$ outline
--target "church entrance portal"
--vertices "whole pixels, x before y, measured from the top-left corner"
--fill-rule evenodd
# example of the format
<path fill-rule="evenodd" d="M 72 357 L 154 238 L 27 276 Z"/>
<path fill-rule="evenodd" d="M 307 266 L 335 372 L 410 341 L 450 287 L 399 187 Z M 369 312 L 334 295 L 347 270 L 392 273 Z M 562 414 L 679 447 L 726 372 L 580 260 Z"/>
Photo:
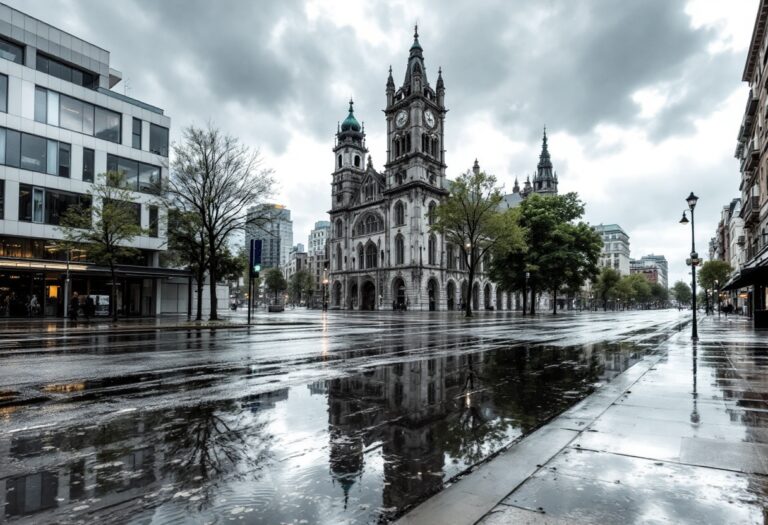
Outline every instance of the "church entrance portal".
<path fill-rule="evenodd" d="M 393 281 L 393 285 L 394 307 L 397 310 L 404 310 L 406 306 L 406 299 L 405 286 L 403 280 L 400 278 L 398 278 Z"/>
<path fill-rule="evenodd" d="M 434 279 L 430 279 L 428 283 L 428 293 L 429 307 L 429 311 L 433 311 L 437 310 L 438 294 L 438 284 Z"/>
<path fill-rule="evenodd" d="M 449 282 L 447 286 L 446 295 L 447 293 L 447 309 L 451 311 L 455 309 L 455 293 L 456 295 L 455 285 L 453 282 Z"/>
<path fill-rule="evenodd" d="M 374 283 L 370 281 L 366 281 L 362 286 L 362 291 L 361 310 L 376 310 L 376 289 Z"/>

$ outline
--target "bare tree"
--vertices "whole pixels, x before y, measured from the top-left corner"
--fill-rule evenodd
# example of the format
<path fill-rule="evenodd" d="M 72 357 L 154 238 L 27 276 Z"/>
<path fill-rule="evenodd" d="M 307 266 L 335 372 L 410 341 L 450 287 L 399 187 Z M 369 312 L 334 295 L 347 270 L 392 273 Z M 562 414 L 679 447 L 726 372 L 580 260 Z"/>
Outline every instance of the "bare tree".
<path fill-rule="evenodd" d="M 175 156 L 167 189 L 170 205 L 182 211 L 198 214 L 204 235 L 208 258 L 207 264 L 210 281 L 210 320 L 218 320 L 216 287 L 218 264 L 218 259 L 232 234 L 245 228 L 248 208 L 271 196 L 274 181 L 271 170 L 262 167 L 262 160 L 258 150 L 253 151 L 248 147 L 241 144 L 237 138 L 224 134 L 210 124 L 205 130 L 191 125 L 184 130 L 182 143 L 173 146 Z"/>

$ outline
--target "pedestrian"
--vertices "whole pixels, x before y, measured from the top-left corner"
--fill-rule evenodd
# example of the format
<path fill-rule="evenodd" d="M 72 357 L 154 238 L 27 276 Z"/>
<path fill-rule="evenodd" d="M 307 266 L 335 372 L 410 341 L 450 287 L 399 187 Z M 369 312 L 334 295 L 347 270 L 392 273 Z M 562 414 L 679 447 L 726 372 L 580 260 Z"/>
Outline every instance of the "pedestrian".
<path fill-rule="evenodd" d="M 77 320 L 79 307 L 80 306 L 78 293 L 75 291 L 72 296 L 69 306 L 69 316 L 71 320 L 75 321 Z"/>
<path fill-rule="evenodd" d="M 39 315 L 40 307 L 36 294 L 32 294 L 29 304 L 29 310 L 30 316 L 35 316 Z"/>
<path fill-rule="evenodd" d="M 94 300 L 92 296 L 88 295 L 85 300 L 84 312 L 88 320 L 90 317 L 94 316 L 95 312 L 95 305 Z"/>

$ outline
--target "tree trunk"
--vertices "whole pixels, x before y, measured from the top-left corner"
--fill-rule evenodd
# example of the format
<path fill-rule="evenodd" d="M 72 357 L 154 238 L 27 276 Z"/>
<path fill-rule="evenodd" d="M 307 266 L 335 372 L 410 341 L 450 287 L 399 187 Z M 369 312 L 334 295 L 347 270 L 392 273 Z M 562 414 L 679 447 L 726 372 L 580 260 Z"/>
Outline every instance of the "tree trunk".
<path fill-rule="evenodd" d="M 195 319 L 198 321 L 202 321 L 203 290 L 204 288 L 204 283 L 205 271 L 203 270 L 197 274 L 197 310 Z"/>
<path fill-rule="evenodd" d="M 472 317 L 472 307 L 471 307 L 474 295 L 473 291 L 474 269 L 474 265 L 470 265 L 469 269 L 468 280 L 468 284 L 467 299 L 465 305 L 465 317 Z"/>
<path fill-rule="evenodd" d="M 111 304 L 113 322 L 117 322 L 118 320 L 116 299 L 117 297 L 117 289 L 116 276 L 115 271 L 114 264 L 110 264 L 110 269 L 112 284 L 110 306 Z"/>
<path fill-rule="evenodd" d="M 535 285 L 532 284 L 530 287 L 531 291 L 531 298 L 530 313 L 531 315 L 535 315 L 535 304 L 536 300 L 535 289 Z"/>
<path fill-rule="evenodd" d="M 527 288 L 525 287 L 523 288 L 522 299 L 522 305 L 523 315 L 527 315 Z"/>
<path fill-rule="evenodd" d="M 555 289 L 552 291 L 553 299 L 553 315 L 556 315 L 557 313 L 557 297 L 556 299 L 557 293 L 557 289 Z"/>
<path fill-rule="evenodd" d="M 210 311 L 209 320 L 218 320 L 217 309 L 217 292 L 216 287 L 217 277 L 216 273 L 217 263 L 217 256 L 215 246 L 215 240 L 212 235 L 209 235 L 209 263 L 210 293 Z"/>

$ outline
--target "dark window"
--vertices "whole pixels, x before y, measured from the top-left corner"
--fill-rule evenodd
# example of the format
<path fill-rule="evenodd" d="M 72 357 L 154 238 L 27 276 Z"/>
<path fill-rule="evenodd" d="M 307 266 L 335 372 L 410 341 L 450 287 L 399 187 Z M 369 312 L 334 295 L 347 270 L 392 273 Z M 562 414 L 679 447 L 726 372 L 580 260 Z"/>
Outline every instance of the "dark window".
<path fill-rule="evenodd" d="M 0 112 L 7 112 L 8 104 L 8 77 L 5 75 L 0 75 Z"/>
<path fill-rule="evenodd" d="M 17 44 L 8 41 L 4 39 L 0 39 L 0 57 L 22 65 L 24 61 L 24 48 Z"/>
<path fill-rule="evenodd" d="M 7 129 L 6 132 L 6 153 L 5 157 L 6 165 L 15 167 L 19 167 L 20 161 L 21 135 L 18 131 Z"/>
<path fill-rule="evenodd" d="M 95 174 L 95 153 L 93 149 L 83 148 L 83 167 L 82 180 L 86 182 L 93 182 Z"/>
<path fill-rule="evenodd" d="M 4 220 L 4 207 L 5 187 L 5 182 L 4 180 L 0 180 L 0 220 Z"/>
<path fill-rule="evenodd" d="M 402 236 L 398 234 L 396 238 L 395 243 L 396 264 L 404 264 L 404 241 Z"/>
<path fill-rule="evenodd" d="M 435 235 L 430 235 L 428 242 L 428 264 L 432 265 L 436 264 L 436 247 L 437 243 Z"/>
<path fill-rule="evenodd" d="M 141 149 L 142 135 L 142 120 L 135 118 L 133 118 L 132 127 L 132 147 L 136 149 Z"/>
<path fill-rule="evenodd" d="M 428 212 L 427 216 L 429 225 L 433 225 L 435 223 L 436 215 L 436 204 L 434 201 L 429 204 L 428 208 Z"/>
<path fill-rule="evenodd" d="M 355 155 L 354 159 L 354 163 L 355 167 L 360 167 L 360 157 L 361 156 Z"/>
<path fill-rule="evenodd" d="M 149 237 L 158 237 L 159 230 L 158 207 L 156 206 L 149 206 Z"/>
<path fill-rule="evenodd" d="M 401 226 L 405 224 L 405 208 L 404 204 L 399 200 L 395 205 L 395 226 Z"/>
<path fill-rule="evenodd" d="M 150 152 L 168 157 L 169 141 L 169 133 L 167 128 L 154 124 L 150 124 L 150 143 L 149 148 Z"/>
<path fill-rule="evenodd" d="M 58 158 L 58 175 L 61 177 L 70 177 L 70 172 L 71 146 L 65 143 L 59 143 Z"/>
<path fill-rule="evenodd" d="M 107 155 L 107 171 L 122 172 L 125 178 L 124 183 L 126 189 L 148 193 L 159 193 L 161 178 L 161 171 L 159 167 L 142 163 L 113 155 Z"/>
<path fill-rule="evenodd" d="M 99 107 L 95 107 L 95 131 L 94 135 L 99 138 L 117 143 L 120 143 L 120 139 L 121 135 L 120 131 L 121 123 L 121 114 Z"/>
<path fill-rule="evenodd" d="M 46 123 L 47 119 L 47 90 L 40 87 L 36 87 L 35 90 L 34 115 L 34 120 L 38 122 Z"/>
<path fill-rule="evenodd" d="M 365 268 L 377 268 L 377 258 L 376 247 L 372 243 L 367 245 L 365 252 L 366 261 Z"/>
<path fill-rule="evenodd" d="M 27 134 L 22 134 L 21 141 L 21 158 L 20 167 L 24 169 L 46 173 L 46 160 L 47 142 L 45 138 Z"/>
<path fill-rule="evenodd" d="M 19 184 L 19 195 L 18 218 L 19 221 L 25 221 L 29 222 L 32 221 L 32 187 L 24 184 Z"/>
<path fill-rule="evenodd" d="M 132 210 L 133 219 L 135 224 L 140 227 L 141 225 L 141 204 L 139 203 L 129 203 Z"/>
<path fill-rule="evenodd" d="M 41 72 L 46 73 L 66 81 L 74 83 L 78 85 L 93 89 L 97 87 L 98 76 L 86 71 L 64 63 L 58 60 L 43 54 L 37 51 L 36 69 Z"/>

